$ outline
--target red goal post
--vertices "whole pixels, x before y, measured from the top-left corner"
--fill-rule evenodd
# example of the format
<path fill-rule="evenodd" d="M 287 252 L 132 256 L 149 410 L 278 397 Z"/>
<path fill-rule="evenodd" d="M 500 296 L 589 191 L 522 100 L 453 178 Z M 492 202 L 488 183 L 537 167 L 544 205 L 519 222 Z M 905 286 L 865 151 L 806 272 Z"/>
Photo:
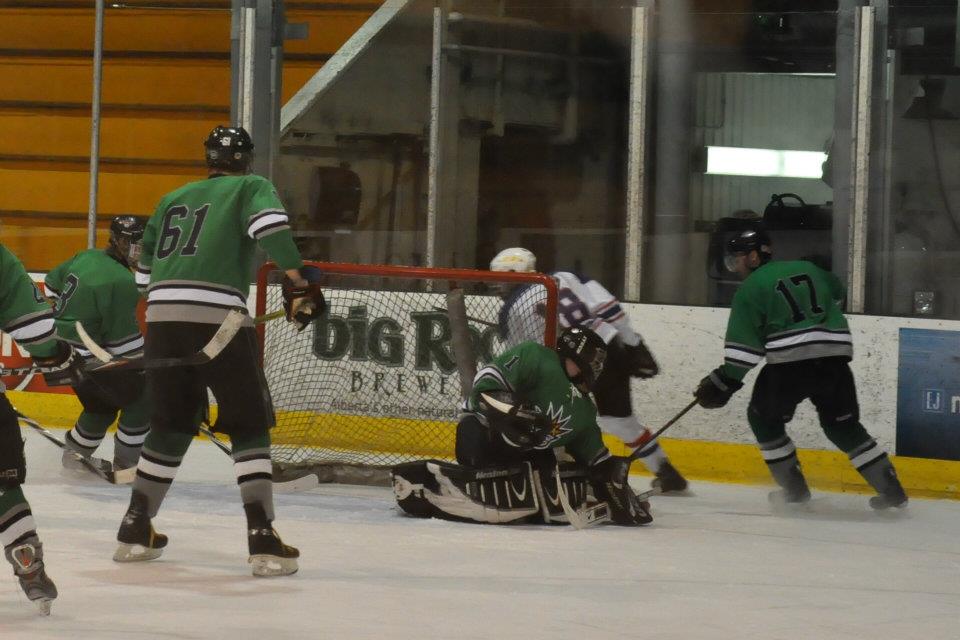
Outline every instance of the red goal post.
<path fill-rule="evenodd" d="M 273 400 L 277 423 L 272 433 L 272 457 L 280 478 L 308 471 L 319 472 L 324 480 L 351 480 L 359 473 L 419 458 L 453 458 L 456 419 L 462 399 L 461 381 L 469 383 L 470 372 L 522 339 L 535 339 L 551 347 L 556 341 L 558 291 L 555 279 L 545 274 L 360 264 L 308 262 L 324 273 L 322 285 L 329 310 L 301 333 L 282 320 L 258 325 L 263 369 Z M 257 316 L 282 308 L 281 272 L 271 262 L 259 270 L 255 295 Z M 511 299 L 509 336 L 502 336 L 501 315 L 505 302 Z"/>

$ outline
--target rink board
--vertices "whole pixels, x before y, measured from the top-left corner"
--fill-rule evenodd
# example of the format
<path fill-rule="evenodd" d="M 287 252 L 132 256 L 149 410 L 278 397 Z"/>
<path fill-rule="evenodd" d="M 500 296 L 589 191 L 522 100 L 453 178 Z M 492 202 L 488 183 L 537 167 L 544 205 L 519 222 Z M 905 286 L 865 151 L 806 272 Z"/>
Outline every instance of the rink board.
<path fill-rule="evenodd" d="M 769 484 L 770 476 L 755 445 L 749 444 L 665 438 L 662 443 L 675 465 L 691 479 L 748 484 Z M 894 460 L 904 485 L 912 495 L 960 499 L 960 462 L 922 459 L 894 456 Z M 850 465 L 845 455 L 835 451 L 802 449 L 799 455 L 806 475 L 812 487 L 823 490 L 854 492 L 869 492 L 863 480 Z M 72 424 L 80 411 L 79 402 L 72 396 L 11 391 L 8 395 L 12 403 L 23 413 L 49 426 L 65 428 Z M 378 451 L 390 451 L 392 445 L 402 449 L 399 453 L 409 453 L 424 457 L 448 457 L 453 449 L 453 424 L 449 425 L 447 445 L 436 449 L 409 450 L 412 425 L 407 421 L 402 422 L 379 418 L 383 425 L 383 437 L 378 446 Z M 624 445 L 614 438 L 604 437 L 614 454 L 625 454 Z M 325 443 L 326 447 L 355 446 L 359 444 L 347 439 Z M 635 473 L 647 473 L 638 463 L 632 468 Z M 277 442 L 284 442 L 283 432 L 277 432 Z"/>

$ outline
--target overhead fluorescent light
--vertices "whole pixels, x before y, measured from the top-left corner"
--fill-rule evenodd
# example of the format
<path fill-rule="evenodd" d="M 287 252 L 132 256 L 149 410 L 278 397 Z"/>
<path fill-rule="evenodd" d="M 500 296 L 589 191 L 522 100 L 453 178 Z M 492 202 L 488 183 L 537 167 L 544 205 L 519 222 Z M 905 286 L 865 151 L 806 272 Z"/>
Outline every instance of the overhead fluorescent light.
<path fill-rule="evenodd" d="M 771 177 L 786 177 L 818 179 L 822 178 L 822 166 L 827 157 L 827 153 L 819 152 L 729 147 L 707 146 L 707 174 Z"/>

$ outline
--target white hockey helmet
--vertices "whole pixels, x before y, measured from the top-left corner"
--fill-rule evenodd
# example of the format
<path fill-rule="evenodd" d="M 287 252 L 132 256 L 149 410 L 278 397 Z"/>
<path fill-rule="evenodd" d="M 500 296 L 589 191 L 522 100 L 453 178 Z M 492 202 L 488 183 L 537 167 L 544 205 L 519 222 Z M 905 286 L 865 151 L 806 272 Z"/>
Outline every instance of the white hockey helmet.
<path fill-rule="evenodd" d="M 491 261 L 490 266 L 490 270 L 496 272 L 536 272 L 536 256 L 530 251 L 521 247 L 514 247 L 501 250 Z"/>

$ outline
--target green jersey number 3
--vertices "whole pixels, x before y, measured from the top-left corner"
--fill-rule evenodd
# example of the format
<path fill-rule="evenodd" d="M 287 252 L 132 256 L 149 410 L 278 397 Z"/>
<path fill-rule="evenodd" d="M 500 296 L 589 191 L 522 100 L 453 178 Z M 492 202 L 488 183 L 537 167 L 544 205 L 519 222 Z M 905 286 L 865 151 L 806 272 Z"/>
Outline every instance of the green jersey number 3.
<path fill-rule="evenodd" d="M 180 256 L 194 256 L 197 252 L 197 245 L 202 227 L 210 205 L 206 204 L 193 211 L 183 204 L 170 207 L 166 212 L 163 219 L 163 225 L 156 253 L 156 259 L 165 259 L 177 251 L 178 247 Z M 189 235 L 184 245 L 180 248 L 180 243 L 184 230 L 189 226 L 190 230 Z"/>
<path fill-rule="evenodd" d="M 805 284 L 808 291 L 810 304 L 809 311 L 813 314 L 820 314 L 824 313 L 824 309 L 818 304 L 816 288 L 810 276 L 806 274 L 799 274 L 788 278 L 789 282 L 798 287 Z M 791 309 L 794 323 L 798 323 L 806 320 L 807 316 L 803 310 L 784 279 L 780 279 L 776 285 L 776 289 L 783 297 Z"/>

